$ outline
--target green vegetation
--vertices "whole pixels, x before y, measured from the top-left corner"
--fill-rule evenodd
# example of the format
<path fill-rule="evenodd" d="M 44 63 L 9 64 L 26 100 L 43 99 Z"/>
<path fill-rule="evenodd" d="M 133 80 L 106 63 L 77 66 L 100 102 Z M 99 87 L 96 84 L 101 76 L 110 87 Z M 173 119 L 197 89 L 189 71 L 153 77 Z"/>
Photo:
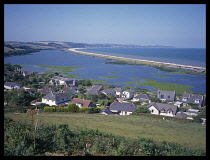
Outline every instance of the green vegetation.
<path fill-rule="evenodd" d="M 129 77 L 132 79 L 140 79 L 137 77 Z"/>
<path fill-rule="evenodd" d="M 169 77 L 171 76 L 161 75 L 157 75 L 157 76 L 154 77 Z"/>
<path fill-rule="evenodd" d="M 100 77 L 107 78 L 118 78 L 118 76 L 102 76 Z"/>
<path fill-rule="evenodd" d="M 167 91 L 173 91 L 175 90 L 177 94 L 181 94 L 185 92 L 186 91 L 187 93 L 191 93 L 193 91 L 188 90 L 194 86 L 187 85 L 183 85 L 174 83 L 158 82 L 154 80 L 148 79 L 141 79 L 147 82 L 143 82 L 137 85 L 144 86 L 151 86 L 156 89 Z"/>
<path fill-rule="evenodd" d="M 131 82 L 124 82 L 127 84 L 138 84 L 142 81 L 133 81 Z"/>
<path fill-rule="evenodd" d="M 173 73 L 168 73 L 171 74 L 187 74 L 184 72 L 171 72 Z"/>
<path fill-rule="evenodd" d="M 117 74 L 119 73 L 113 72 L 108 72 L 111 74 Z"/>
<path fill-rule="evenodd" d="M 66 124 L 69 126 L 77 128 L 78 127 L 86 129 L 92 129 L 97 130 L 97 129 L 101 132 L 129 138 L 134 139 L 141 137 L 152 139 L 156 143 L 163 141 L 165 141 L 173 143 L 177 143 L 183 146 L 184 145 L 192 149 L 205 149 L 206 143 L 206 128 L 198 123 L 194 123 L 190 120 L 181 119 L 177 118 L 165 117 L 165 120 L 162 119 L 162 116 L 158 116 L 149 114 L 138 113 L 140 114 L 136 116 L 125 116 L 105 115 L 95 114 L 73 113 L 67 113 L 69 114 L 55 112 L 51 113 L 41 112 L 39 114 L 39 120 L 40 124 L 47 124 L 52 123 L 58 125 L 62 124 Z M 5 116 L 12 118 L 19 121 L 23 121 L 29 122 L 26 114 L 21 112 L 18 116 L 12 113 L 5 113 Z M 46 135 L 48 133 L 42 132 Z"/>

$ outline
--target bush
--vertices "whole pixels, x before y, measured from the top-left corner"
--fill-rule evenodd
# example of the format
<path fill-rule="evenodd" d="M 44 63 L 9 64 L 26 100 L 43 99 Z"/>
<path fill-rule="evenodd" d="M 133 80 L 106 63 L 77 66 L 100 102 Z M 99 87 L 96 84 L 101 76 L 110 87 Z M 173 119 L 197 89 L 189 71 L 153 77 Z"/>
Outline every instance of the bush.
<path fill-rule="evenodd" d="M 79 112 L 80 108 L 74 103 L 70 103 L 69 105 L 68 103 L 68 111 L 70 112 L 74 112 L 75 113 Z"/>
<path fill-rule="evenodd" d="M 137 106 L 136 110 L 135 111 L 135 112 L 140 113 L 149 113 L 148 107 L 144 106 Z"/>

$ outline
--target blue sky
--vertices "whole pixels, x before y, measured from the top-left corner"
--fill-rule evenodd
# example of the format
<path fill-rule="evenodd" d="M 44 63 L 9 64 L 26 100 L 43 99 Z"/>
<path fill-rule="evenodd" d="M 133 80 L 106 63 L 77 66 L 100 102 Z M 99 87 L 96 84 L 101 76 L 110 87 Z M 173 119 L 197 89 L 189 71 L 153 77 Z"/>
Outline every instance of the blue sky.
<path fill-rule="evenodd" d="M 94 43 L 107 43 L 126 44 L 149 45 L 172 45 L 179 48 L 206 48 L 206 4 L 5 4 L 4 9 L 4 41 L 64 41 L 71 42 Z"/>

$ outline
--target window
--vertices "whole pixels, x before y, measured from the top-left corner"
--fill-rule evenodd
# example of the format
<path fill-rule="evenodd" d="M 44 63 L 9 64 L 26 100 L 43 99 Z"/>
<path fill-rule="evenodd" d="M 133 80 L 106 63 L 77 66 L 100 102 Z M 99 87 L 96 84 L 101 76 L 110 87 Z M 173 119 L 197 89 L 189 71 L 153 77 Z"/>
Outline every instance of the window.
<path fill-rule="evenodd" d="M 170 99 L 170 95 L 169 94 L 168 99 Z"/>
<path fill-rule="evenodd" d="M 151 112 L 152 113 L 155 111 L 152 109 Z"/>
<path fill-rule="evenodd" d="M 161 98 L 164 98 L 164 95 L 161 95 Z"/>
<path fill-rule="evenodd" d="M 200 101 L 201 100 L 195 99 L 195 103 L 199 103 Z"/>
<path fill-rule="evenodd" d="M 187 98 L 182 98 L 182 101 L 187 101 Z"/>

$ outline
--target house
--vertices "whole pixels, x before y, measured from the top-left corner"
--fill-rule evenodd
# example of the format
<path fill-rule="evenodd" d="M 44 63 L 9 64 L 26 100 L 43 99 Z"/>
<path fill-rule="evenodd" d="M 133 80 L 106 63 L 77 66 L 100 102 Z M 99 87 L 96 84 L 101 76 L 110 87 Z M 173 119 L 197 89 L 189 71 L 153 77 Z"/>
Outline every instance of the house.
<path fill-rule="evenodd" d="M 136 92 L 132 89 L 127 90 L 123 91 L 123 93 L 122 97 L 126 99 L 128 99 L 133 98 L 133 97 L 135 93 Z"/>
<path fill-rule="evenodd" d="M 166 102 L 174 102 L 176 96 L 175 91 L 171 92 L 173 91 L 164 91 L 158 90 L 157 95 L 157 99 L 158 97 L 161 101 Z"/>
<path fill-rule="evenodd" d="M 204 107 L 205 105 L 205 96 L 201 95 L 191 94 L 187 93 L 183 93 L 181 97 L 180 96 L 180 101 L 183 102 L 183 106 L 185 106 L 189 104 L 190 103 L 195 104 L 199 107 Z"/>
<path fill-rule="evenodd" d="M 73 94 L 78 93 L 77 87 L 63 87 L 60 91 L 60 92 Z"/>
<path fill-rule="evenodd" d="M 4 84 L 4 88 L 7 89 L 11 90 L 12 89 L 17 89 L 21 88 L 21 85 L 19 83 L 13 82 L 5 82 Z"/>
<path fill-rule="evenodd" d="M 106 108 L 100 111 L 100 114 L 108 115 L 112 115 L 115 114 L 110 111 L 110 107 L 108 105 Z"/>
<path fill-rule="evenodd" d="M 88 94 L 94 94 L 98 95 L 100 92 L 101 91 L 104 89 L 102 85 L 94 85 L 89 89 L 87 89 L 87 92 L 83 93 L 87 95 Z"/>
<path fill-rule="evenodd" d="M 109 106 L 109 110 L 113 113 L 119 115 L 129 115 L 133 113 L 131 112 L 135 112 L 136 108 L 136 107 L 133 103 L 125 102 L 114 102 Z"/>
<path fill-rule="evenodd" d="M 36 72 L 32 71 L 24 70 L 21 68 L 15 68 L 15 71 L 20 72 L 23 76 L 27 76 L 32 75 Z"/>
<path fill-rule="evenodd" d="M 187 114 L 186 114 L 182 112 L 177 112 L 175 116 L 177 118 L 185 118 L 186 119 L 187 118 Z"/>
<path fill-rule="evenodd" d="M 85 100 L 77 98 L 75 98 L 69 103 L 75 103 L 78 107 L 82 108 L 87 107 L 95 107 L 93 103 L 89 100 Z"/>
<path fill-rule="evenodd" d="M 116 92 L 116 96 L 117 98 L 121 98 L 123 94 L 123 91 L 125 91 L 120 88 L 114 88 Z"/>
<path fill-rule="evenodd" d="M 78 84 L 77 80 L 73 79 L 66 78 L 58 76 L 56 76 L 52 77 L 52 78 L 49 82 L 50 84 L 55 85 L 63 85 L 72 87 L 77 86 L 78 86 Z"/>
<path fill-rule="evenodd" d="M 150 95 L 144 94 L 140 94 L 136 96 L 135 96 L 132 101 L 137 102 L 135 101 L 145 102 L 149 101 L 152 97 Z"/>
<path fill-rule="evenodd" d="M 46 95 L 42 98 L 42 103 L 45 103 L 51 106 L 56 105 L 56 106 L 60 105 L 67 104 L 70 102 L 70 96 L 64 93 L 58 92 L 52 92 Z"/>
<path fill-rule="evenodd" d="M 149 109 L 151 114 L 162 115 L 167 116 L 174 117 L 178 111 L 178 107 L 174 105 L 165 104 L 161 103 L 152 102 L 148 104 L 148 109 Z"/>
<path fill-rule="evenodd" d="M 114 89 L 107 89 L 103 90 L 100 92 L 108 96 L 109 95 L 116 95 L 116 90 Z"/>
<path fill-rule="evenodd" d="M 198 115 L 200 111 L 195 109 L 189 109 L 185 112 L 184 113 L 188 115 L 197 116 Z"/>
<path fill-rule="evenodd" d="M 173 104 L 180 108 L 181 107 L 183 107 L 183 102 L 177 102 Z"/>
<path fill-rule="evenodd" d="M 43 94 L 47 94 L 52 92 L 56 92 L 58 90 L 55 88 L 51 88 L 43 87 L 42 89 L 38 89 L 38 93 L 39 92 Z"/>

